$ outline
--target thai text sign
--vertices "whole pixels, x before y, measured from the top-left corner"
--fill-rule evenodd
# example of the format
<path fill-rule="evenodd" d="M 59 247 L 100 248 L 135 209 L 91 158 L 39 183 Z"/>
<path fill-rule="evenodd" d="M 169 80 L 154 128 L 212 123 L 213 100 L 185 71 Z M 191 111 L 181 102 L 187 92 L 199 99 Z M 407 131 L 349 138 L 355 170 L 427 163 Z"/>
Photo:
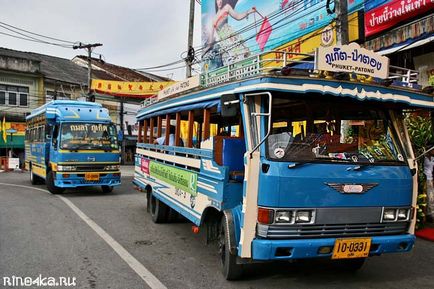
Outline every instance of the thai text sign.
<path fill-rule="evenodd" d="M 365 12 L 365 35 L 370 36 L 385 30 L 394 26 L 398 23 L 434 9 L 434 0 L 394 0 L 383 5 L 369 11 Z"/>
<path fill-rule="evenodd" d="M 160 100 L 175 94 L 178 93 L 197 87 L 200 85 L 200 81 L 199 74 L 195 76 L 191 77 L 182 81 L 177 82 L 163 89 L 159 92 L 158 93 L 158 99 Z"/>
<path fill-rule="evenodd" d="M 135 82 L 113 81 L 107 80 L 93 79 L 91 87 L 92 91 L 95 91 L 99 93 L 107 94 L 117 96 L 140 97 L 148 97 L 156 94 L 163 89 L 168 86 L 175 82 Z"/>
<path fill-rule="evenodd" d="M 198 195 L 197 194 L 197 174 L 171 166 L 166 165 L 153 161 L 149 161 L 149 175 L 165 182 L 172 185 L 176 188 L 186 192 L 194 196 Z"/>
<path fill-rule="evenodd" d="M 384 79 L 388 77 L 388 72 L 389 60 L 387 57 L 379 55 L 369 50 L 362 48 L 356 43 L 352 43 L 348 45 L 325 47 L 321 47 L 317 49 L 316 60 L 316 69 L 320 70 L 340 72 L 353 72 L 358 74 L 362 74 Z"/>

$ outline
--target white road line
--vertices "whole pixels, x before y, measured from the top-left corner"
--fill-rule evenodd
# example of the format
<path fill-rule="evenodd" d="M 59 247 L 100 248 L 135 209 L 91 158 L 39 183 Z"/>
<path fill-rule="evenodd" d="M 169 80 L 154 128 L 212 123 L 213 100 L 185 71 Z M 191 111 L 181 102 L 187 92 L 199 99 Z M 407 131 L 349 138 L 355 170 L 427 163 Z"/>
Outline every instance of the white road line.
<path fill-rule="evenodd" d="M 59 198 L 69 207 L 91 228 L 123 259 L 147 284 L 150 288 L 155 289 L 167 289 L 150 271 L 135 258 L 123 247 L 105 231 L 97 224 L 77 207 L 68 199 L 60 195 L 54 195 Z M 0 183 L 0 185 L 4 185 L 17 187 L 28 188 L 52 194 L 50 192 L 44 189 L 37 188 L 29 186 L 13 184 L 5 183 Z"/>

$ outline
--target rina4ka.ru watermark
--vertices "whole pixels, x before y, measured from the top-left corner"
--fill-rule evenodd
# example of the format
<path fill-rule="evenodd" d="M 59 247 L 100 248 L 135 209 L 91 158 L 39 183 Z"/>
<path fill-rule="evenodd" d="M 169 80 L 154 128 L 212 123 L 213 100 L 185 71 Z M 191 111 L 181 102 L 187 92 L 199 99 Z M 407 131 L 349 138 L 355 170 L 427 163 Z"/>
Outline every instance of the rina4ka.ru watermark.
<path fill-rule="evenodd" d="M 76 277 L 45 277 L 41 275 L 35 277 L 31 277 L 27 276 L 28 277 L 14 276 L 16 275 L 3 277 L 2 281 L 2 285 L 6 287 L 6 286 L 11 287 L 58 287 L 62 286 L 65 287 L 76 287 Z"/>

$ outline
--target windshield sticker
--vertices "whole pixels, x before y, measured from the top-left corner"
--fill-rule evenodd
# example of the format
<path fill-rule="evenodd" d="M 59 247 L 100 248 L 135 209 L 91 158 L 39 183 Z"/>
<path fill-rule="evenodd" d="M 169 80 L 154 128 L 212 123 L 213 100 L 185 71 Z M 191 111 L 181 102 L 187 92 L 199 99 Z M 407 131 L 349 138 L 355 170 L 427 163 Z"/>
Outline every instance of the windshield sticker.
<path fill-rule="evenodd" d="M 285 154 L 285 152 L 283 148 L 276 148 L 274 151 L 274 155 L 278 158 L 283 158 Z"/>

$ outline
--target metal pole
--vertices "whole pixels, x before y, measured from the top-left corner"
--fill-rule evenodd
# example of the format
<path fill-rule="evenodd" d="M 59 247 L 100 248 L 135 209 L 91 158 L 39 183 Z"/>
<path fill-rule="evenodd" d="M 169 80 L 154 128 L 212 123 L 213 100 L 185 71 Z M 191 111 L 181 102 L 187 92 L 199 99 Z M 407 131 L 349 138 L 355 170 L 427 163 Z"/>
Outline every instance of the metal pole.
<path fill-rule="evenodd" d="M 99 43 L 91 44 L 84 44 L 80 42 L 79 45 L 75 45 L 74 44 L 73 49 L 87 49 L 88 53 L 87 62 L 88 60 L 88 100 L 91 93 L 91 56 L 92 48 L 101 46 L 103 45 Z"/>
<path fill-rule="evenodd" d="M 125 164 L 124 160 L 125 150 L 125 143 L 124 124 L 124 100 L 122 97 L 120 100 L 120 129 L 123 139 L 122 137 L 121 146 L 121 164 Z"/>
<path fill-rule="evenodd" d="M 335 0 L 336 20 L 336 37 L 337 45 L 345 45 L 349 43 L 348 26 L 348 11 L 347 0 L 337 0 L 336 2 Z"/>
<path fill-rule="evenodd" d="M 195 0 L 190 0 L 190 9 L 189 22 L 188 43 L 187 51 L 186 66 L 186 76 L 187 78 L 191 77 L 192 69 L 192 63 L 194 59 L 194 55 L 191 55 L 191 54 L 193 47 L 193 40 L 194 20 Z"/>
<path fill-rule="evenodd" d="M 92 67 L 91 62 L 91 51 L 92 53 L 91 47 L 89 47 L 87 48 L 88 52 L 88 95 L 90 95 L 91 91 L 91 71 Z"/>

